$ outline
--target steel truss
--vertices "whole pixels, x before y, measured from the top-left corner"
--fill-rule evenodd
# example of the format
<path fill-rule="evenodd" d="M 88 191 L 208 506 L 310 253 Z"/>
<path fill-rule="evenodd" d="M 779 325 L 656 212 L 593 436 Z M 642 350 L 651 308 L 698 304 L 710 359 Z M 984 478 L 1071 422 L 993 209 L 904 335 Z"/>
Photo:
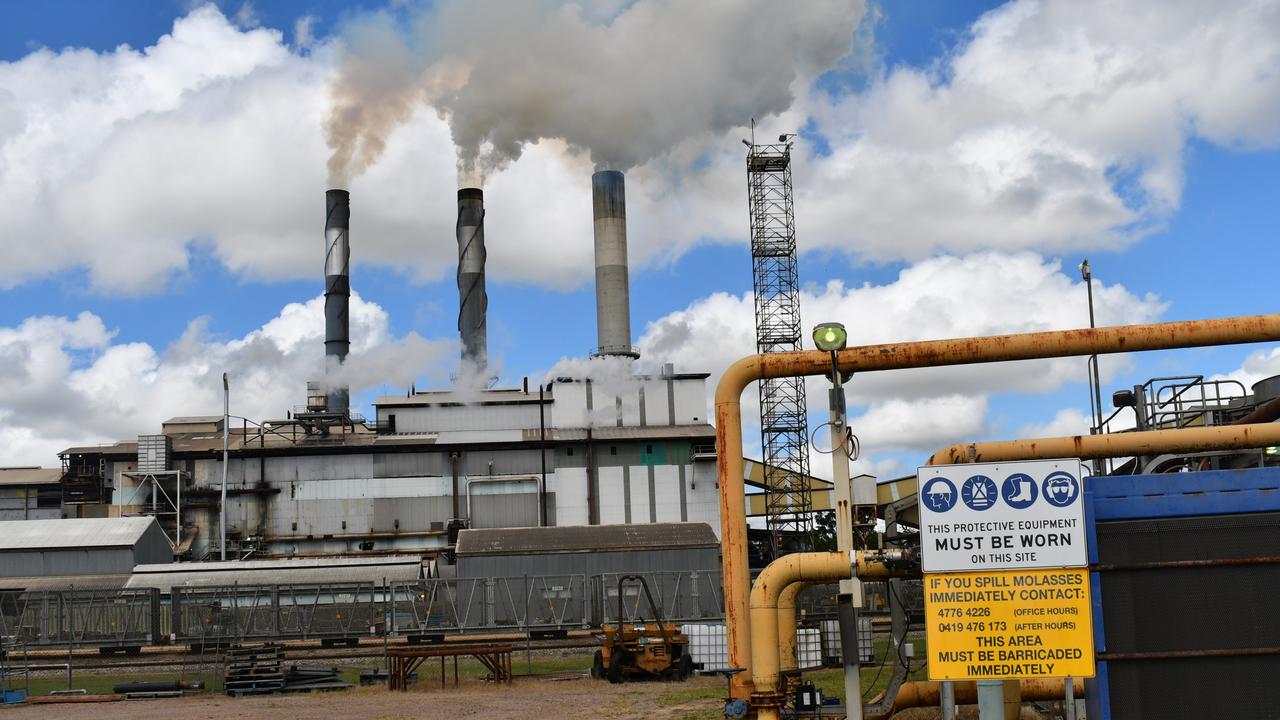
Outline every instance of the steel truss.
<path fill-rule="evenodd" d="M 779 144 L 751 145 L 747 158 L 747 174 L 751 230 L 757 342 L 758 353 L 802 350 L 791 166 L 791 143 Z M 787 377 L 760 381 L 759 386 L 764 483 L 767 489 L 766 514 L 775 556 L 810 548 L 812 539 L 812 503 L 809 482 L 808 427 L 804 378 Z"/>

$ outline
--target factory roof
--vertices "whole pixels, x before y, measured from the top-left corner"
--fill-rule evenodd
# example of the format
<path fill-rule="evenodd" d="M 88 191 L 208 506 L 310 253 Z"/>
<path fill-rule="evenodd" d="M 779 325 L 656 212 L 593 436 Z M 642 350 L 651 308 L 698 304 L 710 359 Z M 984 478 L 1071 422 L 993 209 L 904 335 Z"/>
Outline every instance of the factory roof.
<path fill-rule="evenodd" d="M 632 376 L 634 380 L 642 380 L 646 381 L 671 379 L 674 380 L 704 380 L 710 377 L 710 373 L 672 373 L 670 374 L 640 374 Z M 556 377 L 554 382 L 561 383 L 574 383 L 591 381 L 591 378 L 585 378 L 565 377 Z"/>
<path fill-rule="evenodd" d="M 154 517 L 126 517 L 122 518 L 90 518 L 5 521 L 0 532 L 0 552 L 13 551 L 130 547 L 136 545 L 151 528 L 158 525 Z"/>
<path fill-rule="evenodd" d="M 418 580 L 422 575 L 421 558 L 402 554 L 378 556 L 307 558 L 137 565 L 126 587 L 131 588 L 156 588 L 164 592 L 174 587 L 195 587 L 239 585 L 272 585 L 316 583 L 339 584 L 397 582 Z"/>
<path fill-rule="evenodd" d="M 697 522 L 626 524 L 611 525 L 484 529 L 463 530 L 459 534 L 455 552 L 459 556 L 510 555 L 561 553 L 608 552 L 699 547 L 718 547 L 718 541 L 709 524 Z"/>
<path fill-rule="evenodd" d="M 171 418 L 163 422 L 161 426 L 170 425 L 210 424 L 220 424 L 223 420 L 223 416 L 219 415 L 215 416 L 180 416 Z"/>
<path fill-rule="evenodd" d="M 358 424 L 356 432 L 333 430 L 328 436 L 308 435 L 285 426 L 261 435 L 251 427 L 247 435 L 242 428 L 231 428 L 229 442 L 232 453 L 263 451 L 278 453 L 321 454 L 341 447 L 347 452 L 373 451 L 387 447 L 407 448 L 415 446 L 472 444 L 514 444 L 540 441 L 539 428 L 506 430 L 391 433 L 376 433 Z M 714 427 L 705 423 L 688 425 L 602 426 L 591 428 L 593 440 L 694 439 L 714 439 Z M 174 457 L 192 453 L 221 453 L 222 433 L 204 431 L 191 433 L 170 433 Z M 112 444 L 74 447 L 63 450 L 61 455 L 81 455 L 132 456 L 138 454 L 137 441 Z M 580 442 L 586 440 L 587 428 L 548 428 L 545 437 L 548 442 Z"/>
<path fill-rule="evenodd" d="M 542 399 L 537 392 L 525 392 L 520 389 L 500 389 L 467 392 L 445 391 L 419 391 L 410 396 L 384 396 L 375 400 L 373 404 L 379 407 L 404 406 L 449 406 L 482 405 L 536 404 L 541 400 L 550 404 L 553 398 L 549 391 Z"/>
<path fill-rule="evenodd" d="M 597 441 L 639 439 L 690 438 L 715 438 L 715 430 L 711 425 L 704 423 L 692 425 L 658 425 L 635 427 L 637 426 L 599 426 L 591 428 L 592 439 Z M 548 438 L 561 441 L 578 440 L 586 440 L 587 428 L 559 428 L 548 432 Z M 533 433 L 536 440 L 536 429 Z"/>
<path fill-rule="evenodd" d="M 34 467 L 2 467 L 0 471 L 0 486 L 7 485 L 25 485 L 54 484 L 58 483 L 62 475 L 62 470 Z"/>
<path fill-rule="evenodd" d="M 116 590 L 124 588 L 130 576 L 126 574 L 105 574 L 103 575 L 77 575 L 73 576 L 63 575 L 0 577 L 0 590 L 10 591 L 21 590 L 30 592 L 37 591 L 51 591 L 72 589 L 79 590 Z"/>

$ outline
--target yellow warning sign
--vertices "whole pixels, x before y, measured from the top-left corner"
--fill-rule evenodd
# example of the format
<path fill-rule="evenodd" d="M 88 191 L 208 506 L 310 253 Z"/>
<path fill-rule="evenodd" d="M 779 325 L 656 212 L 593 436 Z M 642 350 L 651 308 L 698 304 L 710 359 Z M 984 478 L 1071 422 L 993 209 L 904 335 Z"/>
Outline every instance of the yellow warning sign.
<path fill-rule="evenodd" d="M 1093 677 L 1095 665 L 1088 570 L 1084 569 L 1043 569 L 987 572 L 933 573 L 924 575 L 929 680 L 947 680 L 1058 677 Z"/>

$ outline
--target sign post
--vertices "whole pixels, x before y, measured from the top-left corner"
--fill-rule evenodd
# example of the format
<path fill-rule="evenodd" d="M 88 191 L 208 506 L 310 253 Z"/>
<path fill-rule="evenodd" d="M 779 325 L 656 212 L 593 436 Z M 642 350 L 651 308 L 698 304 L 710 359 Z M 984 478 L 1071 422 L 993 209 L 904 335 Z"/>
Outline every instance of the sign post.
<path fill-rule="evenodd" d="M 1081 677 L 1091 677 L 1096 673 L 1083 504 L 1083 465 L 1076 459 L 1055 460 L 923 467 L 917 473 L 930 681 Z"/>

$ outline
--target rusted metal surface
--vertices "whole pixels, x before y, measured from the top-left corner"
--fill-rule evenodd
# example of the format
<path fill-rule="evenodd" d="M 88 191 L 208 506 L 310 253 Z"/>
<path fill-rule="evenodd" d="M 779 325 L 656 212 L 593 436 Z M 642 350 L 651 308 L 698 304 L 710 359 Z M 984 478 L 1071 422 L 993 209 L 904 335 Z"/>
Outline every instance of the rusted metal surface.
<path fill-rule="evenodd" d="M 891 708 L 887 713 L 867 718 L 887 718 L 903 710 L 918 707 L 932 707 L 939 706 L 941 693 L 941 683 L 922 681 L 903 683 Z M 1030 701 L 1050 701 L 1064 698 L 1065 681 L 1061 679 L 1028 679 L 1019 681 L 1022 700 Z M 957 681 L 952 683 L 956 705 L 970 705 L 977 703 L 977 690 L 976 683 L 972 681 Z M 1084 681 L 1080 679 L 1073 679 L 1073 687 L 1076 699 L 1085 697 Z"/>
<path fill-rule="evenodd" d="M 490 679 L 497 683 L 512 684 L 511 660 L 512 646 L 500 644 L 486 645 L 436 646 L 404 646 L 389 648 L 386 652 L 389 661 L 388 690 L 405 692 L 408 688 L 408 677 L 429 658 L 439 658 L 441 662 L 441 687 L 444 688 L 444 659 L 449 657 L 470 656 L 482 663 L 490 673 Z M 455 665 L 455 685 L 458 679 Z"/>
<path fill-rule="evenodd" d="M 1280 655 L 1280 647 L 1265 647 L 1261 648 L 1207 649 L 1148 652 L 1120 653 L 1097 653 L 1097 660 L 1104 661 L 1158 660 L 1163 659 L 1216 657 L 1263 656 L 1274 655 Z"/>
<path fill-rule="evenodd" d="M 1126 564 L 1101 564 L 1090 566 L 1091 570 L 1100 572 L 1190 568 L 1265 565 L 1280 564 L 1280 557 L 1272 556 L 1241 558 L 1181 560 Z"/>
<path fill-rule="evenodd" d="M 777 603 L 777 626 L 779 654 L 779 672 L 785 674 L 798 668 L 797 655 L 797 635 L 796 604 L 797 596 L 810 584 L 807 580 L 791 584 L 780 593 Z"/>
<path fill-rule="evenodd" d="M 1280 444 L 1280 423 L 1263 423 L 1134 432 L 1103 435 L 1082 435 L 1006 441 L 955 444 L 939 450 L 929 460 L 930 466 L 969 462 L 991 462 L 1071 457 L 1086 459 L 1258 448 Z"/>
<path fill-rule="evenodd" d="M 804 581 L 826 582 L 854 577 L 855 568 L 859 578 L 888 578 L 893 570 L 886 562 L 898 563 L 907 556 L 901 551 L 897 550 L 851 551 L 796 553 L 777 558 L 762 571 L 753 585 L 750 597 L 750 612 L 752 628 L 753 707 L 755 697 L 761 693 L 770 694 L 779 691 L 779 672 L 782 665 L 782 647 L 789 643 L 793 665 L 796 638 L 794 620 L 794 588 Z M 779 608 L 785 595 L 792 606 L 789 637 L 783 640 L 779 623 Z"/>
<path fill-rule="evenodd" d="M 778 691 L 780 656 L 777 610 L 780 597 L 784 591 L 798 581 L 832 581 L 852 577 L 856 561 L 849 552 L 825 552 L 796 553 L 779 557 L 772 562 L 760 573 L 753 586 L 750 597 L 750 613 L 753 633 L 751 650 L 754 689 L 756 693 L 773 693 Z M 790 640 L 794 647 L 794 632 Z"/>
<path fill-rule="evenodd" d="M 1245 317 L 1086 329 L 851 347 L 836 354 L 840 371 L 859 372 L 1038 359 L 1272 341 L 1280 340 L 1280 314 Z M 746 356 L 727 368 L 716 389 L 715 402 L 725 593 L 725 605 L 730 665 L 751 669 L 749 601 L 750 592 L 741 429 L 741 394 L 751 383 L 766 377 L 825 374 L 830 368 L 830 353 L 815 350 Z M 752 685 L 749 671 L 734 676 L 731 691 L 734 698 L 749 699 Z"/>

